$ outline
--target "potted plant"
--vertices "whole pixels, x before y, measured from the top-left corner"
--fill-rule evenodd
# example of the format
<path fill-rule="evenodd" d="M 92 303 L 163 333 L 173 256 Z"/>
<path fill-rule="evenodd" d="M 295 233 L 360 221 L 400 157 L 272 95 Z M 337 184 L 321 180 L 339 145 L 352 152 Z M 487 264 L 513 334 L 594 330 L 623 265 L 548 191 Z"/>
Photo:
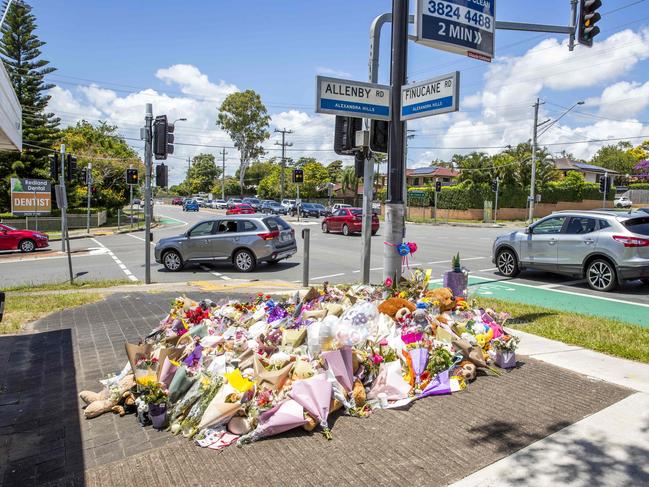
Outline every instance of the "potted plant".
<path fill-rule="evenodd" d="M 452 292 L 454 297 L 460 297 L 466 299 L 467 295 L 468 279 L 468 272 L 462 269 L 460 259 L 459 251 L 452 259 L 452 270 L 444 272 L 443 279 L 443 286 L 450 289 Z"/>
<path fill-rule="evenodd" d="M 510 368 L 514 368 L 516 365 L 516 360 L 515 351 L 520 341 L 520 337 L 509 335 L 503 335 L 491 341 L 491 345 L 495 351 L 495 356 L 494 361 L 498 367 L 505 369 Z"/>
<path fill-rule="evenodd" d="M 155 381 L 151 381 L 147 385 L 145 390 L 141 397 L 146 405 L 148 415 L 155 429 L 161 429 L 165 427 L 167 418 L 167 401 L 168 395 L 163 384 Z"/>

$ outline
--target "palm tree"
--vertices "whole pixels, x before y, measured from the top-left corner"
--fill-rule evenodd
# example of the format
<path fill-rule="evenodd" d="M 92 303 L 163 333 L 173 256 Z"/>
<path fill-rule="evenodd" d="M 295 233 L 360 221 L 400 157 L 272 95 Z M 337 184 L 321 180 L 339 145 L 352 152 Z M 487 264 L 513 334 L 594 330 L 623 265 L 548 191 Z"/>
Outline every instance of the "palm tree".
<path fill-rule="evenodd" d="M 357 191 L 359 179 L 356 175 L 354 166 L 344 167 L 342 174 L 341 181 L 343 194 L 349 190 L 353 192 L 355 198 Z"/>

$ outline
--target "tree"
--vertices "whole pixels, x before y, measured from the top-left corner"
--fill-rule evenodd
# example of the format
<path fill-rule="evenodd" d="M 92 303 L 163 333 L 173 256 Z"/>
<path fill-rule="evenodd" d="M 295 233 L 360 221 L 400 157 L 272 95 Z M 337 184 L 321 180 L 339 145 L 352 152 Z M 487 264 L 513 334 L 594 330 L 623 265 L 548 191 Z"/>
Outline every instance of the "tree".
<path fill-rule="evenodd" d="M 245 177 L 245 187 L 249 188 L 252 187 L 256 188 L 267 174 L 271 171 L 273 167 L 277 165 L 274 159 L 267 161 L 257 161 L 252 163 L 247 169 Z M 237 170 L 234 177 L 239 178 L 240 170 Z"/>
<path fill-rule="evenodd" d="M 49 177 L 49 161 L 48 156 L 56 138 L 59 119 L 46 111 L 50 97 L 46 92 L 55 85 L 44 82 L 44 77 L 56 70 L 49 66 L 49 62 L 41 58 L 41 48 L 45 43 L 36 36 L 36 20 L 29 5 L 23 1 L 12 3 L 2 27 L 2 36 L 0 40 L 0 56 L 6 67 L 13 86 L 22 108 L 23 152 L 0 152 L 0 207 L 7 210 L 9 206 L 9 180 L 12 175 L 20 177 Z"/>
<path fill-rule="evenodd" d="M 343 162 L 340 160 L 335 160 L 330 163 L 326 167 L 329 177 L 330 182 L 334 183 L 338 183 L 341 179 L 343 167 Z"/>
<path fill-rule="evenodd" d="M 591 164 L 603 167 L 618 172 L 622 178 L 627 174 L 633 173 L 634 168 L 638 161 L 630 152 L 634 147 L 627 142 L 622 142 L 615 145 L 602 146 L 595 154 L 591 160 Z"/>
<path fill-rule="evenodd" d="M 199 193 L 206 193 L 210 192 L 217 179 L 221 176 L 222 168 L 216 164 L 214 154 L 202 153 L 194 156 L 187 177 L 187 186 L 190 194 Z"/>
<path fill-rule="evenodd" d="M 356 176 L 355 167 L 353 166 L 348 166 L 343 169 L 341 180 L 342 189 L 343 193 L 350 192 L 355 196 L 357 195 L 359 180 Z"/>
<path fill-rule="evenodd" d="M 328 172 L 326 167 L 315 160 L 311 160 L 302 166 L 304 173 L 304 181 L 300 188 L 300 198 L 312 198 L 324 195 L 327 190 L 326 183 L 330 181 Z M 258 189 L 259 196 L 263 198 L 276 198 L 280 196 L 280 181 L 281 167 L 275 163 L 271 168 L 268 174 L 260 183 Z M 289 198 L 293 195 L 297 195 L 297 189 L 291 178 L 286 178 L 286 184 L 285 193 Z"/>
<path fill-rule="evenodd" d="M 119 135 L 117 127 L 100 121 L 96 127 L 86 121 L 80 121 L 74 126 L 69 127 L 60 132 L 59 142 L 65 144 L 67 151 L 77 156 L 79 168 L 85 167 L 88 163 L 92 163 L 93 186 L 97 189 L 96 194 L 93 198 L 93 205 L 97 207 L 105 207 L 112 210 L 123 207 L 129 201 L 130 191 L 125 178 L 126 169 L 131 166 L 139 170 L 142 181 L 145 169 L 138 155 Z M 73 192 L 80 202 L 85 198 L 87 189 L 85 185 L 77 185 Z"/>
<path fill-rule="evenodd" d="M 269 127 L 270 117 L 259 95 L 253 90 L 233 93 L 226 98 L 220 107 L 220 112 L 217 118 L 217 123 L 232 139 L 236 148 L 240 151 L 240 157 L 239 180 L 241 196 L 243 196 L 246 170 L 251 160 L 261 156 L 265 153 L 261 144 L 270 137 Z"/>

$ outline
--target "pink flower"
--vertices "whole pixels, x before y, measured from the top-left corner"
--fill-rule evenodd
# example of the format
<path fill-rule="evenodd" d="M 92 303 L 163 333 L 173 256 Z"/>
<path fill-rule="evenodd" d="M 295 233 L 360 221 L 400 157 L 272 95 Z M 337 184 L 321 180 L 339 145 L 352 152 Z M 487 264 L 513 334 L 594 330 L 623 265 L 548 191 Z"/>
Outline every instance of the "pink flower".
<path fill-rule="evenodd" d="M 179 334 L 179 336 L 184 334 L 189 330 L 182 328 L 184 329 L 180 329 L 177 333 L 178 336 Z"/>
<path fill-rule="evenodd" d="M 383 362 L 384 360 L 382 356 L 377 354 L 375 354 L 374 356 L 373 354 L 372 360 L 374 364 L 379 364 Z"/>
<path fill-rule="evenodd" d="M 392 287 L 393 283 L 393 282 L 392 278 L 388 277 L 387 277 L 384 284 L 385 284 L 386 287 Z"/>
<path fill-rule="evenodd" d="M 380 340 L 379 345 L 379 346 L 384 347 L 382 346 L 387 346 L 388 344 L 388 340 L 385 338 L 384 338 Z"/>

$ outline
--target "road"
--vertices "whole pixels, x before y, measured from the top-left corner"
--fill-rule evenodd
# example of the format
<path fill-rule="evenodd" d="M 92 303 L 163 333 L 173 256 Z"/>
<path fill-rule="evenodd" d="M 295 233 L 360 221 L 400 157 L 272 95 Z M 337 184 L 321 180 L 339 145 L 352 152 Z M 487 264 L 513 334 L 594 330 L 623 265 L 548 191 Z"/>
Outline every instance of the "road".
<path fill-rule="evenodd" d="M 298 283 L 302 276 L 302 247 L 301 230 L 308 227 L 311 231 L 310 281 L 317 284 L 326 281 L 334 283 L 359 281 L 360 275 L 361 236 L 344 237 L 338 234 L 322 234 L 319 220 L 309 219 L 298 222 L 288 217 L 298 236 L 298 252 L 293 258 L 273 266 L 261 264 L 254 273 L 237 273 L 231 265 L 222 263 L 198 266 L 189 264 L 182 272 L 171 273 L 153 261 L 151 274 L 153 282 L 173 282 L 193 280 L 264 279 L 281 279 Z M 459 252 L 463 263 L 475 277 L 503 280 L 496 272 L 491 261 L 491 245 L 495 236 L 503 232 L 502 228 L 459 227 L 407 224 L 407 240 L 417 242 L 418 250 L 410 260 L 410 267 L 432 268 L 434 277 L 440 277 L 444 271 L 449 269 L 452 255 Z M 127 279 L 144 281 L 144 240 L 142 231 L 124 234 L 82 239 L 72 241 L 74 271 L 82 279 Z M 48 282 L 64 282 L 67 278 L 67 259 L 58 252 L 61 244 L 55 243 L 52 251 L 40 252 L 30 256 L 15 254 L 0 254 L 0 272 L 2 276 L 2 286 Z M 648 289 L 637 281 L 626 284 L 614 293 L 600 293 L 590 290 L 583 281 L 571 279 L 546 273 L 527 271 L 513 281 L 519 284 L 557 292 L 583 294 L 649 305 Z M 197 213 L 184 213 L 179 207 L 168 205 L 156 205 L 156 213 L 166 224 L 154 230 L 154 241 L 181 233 L 195 223 L 223 211 L 202 209 Z M 373 283 L 382 281 L 382 263 L 385 244 L 380 230 L 372 239 L 371 276 Z"/>

